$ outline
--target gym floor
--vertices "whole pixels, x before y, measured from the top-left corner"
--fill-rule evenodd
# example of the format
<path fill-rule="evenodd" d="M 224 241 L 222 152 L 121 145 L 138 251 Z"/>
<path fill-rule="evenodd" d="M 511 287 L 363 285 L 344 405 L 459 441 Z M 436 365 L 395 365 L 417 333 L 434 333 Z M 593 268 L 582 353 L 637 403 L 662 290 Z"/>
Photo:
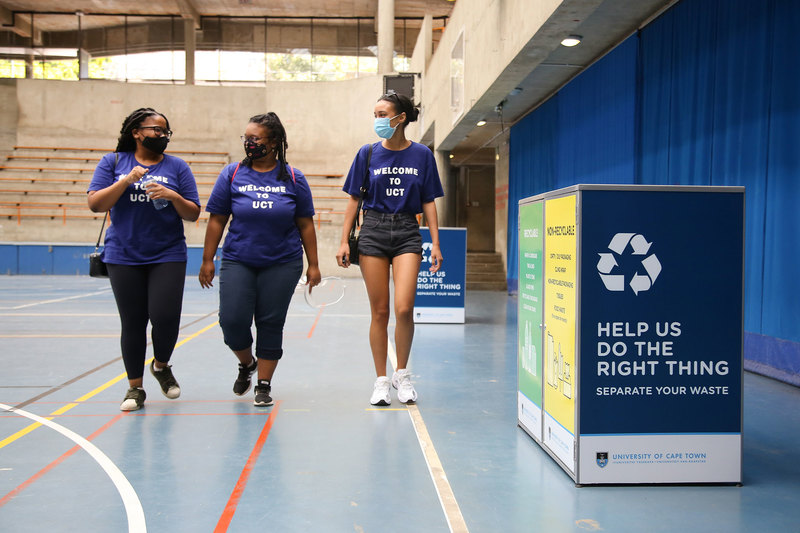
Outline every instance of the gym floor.
<path fill-rule="evenodd" d="M 299 289 L 292 302 L 285 330 L 285 354 L 273 381 L 273 407 L 254 408 L 251 393 L 239 398 L 230 391 L 237 372 L 236 360 L 224 344 L 217 322 L 217 289 L 202 290 L 195 278 L 187 278 L 180 338 L 170 363 L 183 391 L 178 400 L 165 399 L 149 372 L 145 374 L 146 404 L 142 410 L 125 414 L 118 409 L 128 386 L 119 354 L 119 320 L 108 282 L 87 277 L 47 276 L 0 276 L 0 531 L 128 531 L 415 532 L 675 532 L 800 531 L 800 389 L 755 374 L 745 373 L 743 486 L 614 486 L 577 488 L 567 475 L 517 424 L 516 299 L 501 292 L 467 292 L 465 325 L 417 324 L 410 366 L 419 396 L 417 404 L 408 407 L 394 400 L 390 407 L 374 408 L 368 402 L 374 379 L 367 337 L 368 303 L 361 279 L 346 279 L 346 295 L 340 303 L 318 310 L 307 305 Z"/>

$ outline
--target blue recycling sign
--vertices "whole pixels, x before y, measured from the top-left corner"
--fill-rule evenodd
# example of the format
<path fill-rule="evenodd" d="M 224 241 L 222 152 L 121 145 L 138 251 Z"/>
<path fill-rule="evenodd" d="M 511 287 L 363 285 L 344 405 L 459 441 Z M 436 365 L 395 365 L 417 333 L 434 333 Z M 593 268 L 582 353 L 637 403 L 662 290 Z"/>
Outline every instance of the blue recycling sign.
<path fill-rule="evenodd" d="M 744 194 L 679 190 L 673 191 L 583 190 L 579 208 L 581 220 L 580 259 L 581 276 L 580 333 L 580 431 L 581 435 L 694 433 L 737 433 L 741 431 Z"/>

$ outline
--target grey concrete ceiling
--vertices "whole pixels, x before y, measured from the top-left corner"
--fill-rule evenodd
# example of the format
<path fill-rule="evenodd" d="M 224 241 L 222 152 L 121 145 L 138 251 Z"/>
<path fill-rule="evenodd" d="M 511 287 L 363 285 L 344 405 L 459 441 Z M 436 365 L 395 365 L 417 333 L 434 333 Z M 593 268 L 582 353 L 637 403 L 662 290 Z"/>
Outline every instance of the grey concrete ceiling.
<path fill-rule="evenodd" d="M 452 151 L 454 166 L 494 164 L 495 148 L 507 141 L 509 127 L 529 113 L 586 68 L 634 33 L 655 16 L 678 0 L 563 0 L 561 6 L 477 102 L 439 148 Z M 560 45 L 561 40 L 570 33 L 584 37 L 578 46 L 568 48 Z M 480 119 L 488 123 L 481 127 L 475 126 Z M 498 105 L 502 113 L 497 113 Z"/>
<path fill-rule="evenodd" d="M 677 0 L 564 0 L 558 9 L 459 122 L 438 148 L 452 151 L 454 165 L 477 165 L 494 164 L 494 150 L 507 140 L 509 126 L 519 120 L 579 73 Z M 70 17 L 49 16 L 45 13 L 82 13 L 82 28 L 87 29 L 93 25 L 120 25 L 122 17 L 93 17 L 92 14 L 141 15 L 172 15 L 195 20 L 198 28 L 202 17 L 376 17 L 378 0 L 167 0 L 152 2 L 130 0 L 0 0 L 0 18 L 3 24 L 0 30 L 22 32 L 30 17 L 21 13 L 34 11 L 35 28 L 39 31 L 74 31 L 75 23 Z M 447 17 L 456 3 L 445 0 L 395 0 L 395 17 L 421 17 L 427 13 L 437 17 Z M 584 36 L 581 44 L 570 49 L 559 45 L 561 39 L 570 33 Z M 477 127 L 476 123 L 482 119 L 488 121 L 485 126 Z"/>
<path fill-rule="evenodd" d="M 72 30 L 74 25 L 55 17 L 47 17 L 43 13 L 82 13 L 90 16 L 94 14 L 147 15 L 180 15 L 186 17 L 304 17 L 375 17 L 379 0 L 164 0 L 145 2 L 138 0 L 55 0 L 0 0 L 0 7 L 11 12 L 35 12 L 36 26 L 43 31 Z M 455 2 L 447 0 L 395 0 L 395 17 L 423 17 L 427 12 L 436 18 L 449 15 Z M 89 17 L 89 24 L 102 24 L 101 20 Z M 117 24 L 111 19 L 107 19 L 106 24 Z"/>

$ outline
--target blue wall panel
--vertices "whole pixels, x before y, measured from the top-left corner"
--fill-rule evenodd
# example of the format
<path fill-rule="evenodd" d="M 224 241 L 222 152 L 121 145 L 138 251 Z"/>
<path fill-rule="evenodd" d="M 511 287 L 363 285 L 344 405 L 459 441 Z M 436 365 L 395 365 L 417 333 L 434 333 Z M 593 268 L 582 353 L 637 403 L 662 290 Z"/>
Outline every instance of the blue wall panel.
<path fill-rule="evenodd" d="M 25 245 L 19 247 L 18 254 L 18 274 L 28 275 L 33 274 L 41 275 L 42 274 L 53 274 L 53 259 L 51 251 L 52 247 L 48 245 Z"/>
<path fill-rule="evenodd" d="M 18 247 L 15 245 L 0 245 L 0 274 L 14 274 L 18 273 Z"/>
<path fill-rule="evenodd" d="M 800 22 L 800 2 L 789 0 L 682 0 L 583 73 L 550 100 L 558 105 L 556 113 L 542 106 L 512 128 L 509 188 L 509 287 L 516 287 L 516 205 L 520 198 L 577 183 L 618 183 L 608 170 L 617 168 L 608 152 L 608 137 L 620 138 L 623 146 L 633 145 L 631 159 L 620 166 L 623 177 L 632 164 L 635 184 L 738 185 L 746 187 L 745 266 L 745 304 L 746 356 L 753 366 L 775 367 L 775 374 L 797 375 L 800 364 L 800 250 L 800 179 L 800 150 L 796 149 L 800 132 L 800 55 L 790 43 Z M 518 171 L 532 159 L 547 157 L 547 149 L 558 153 L 551 175 Z M 548 120 L 555 121 L 555 142 L 542 143 L 540 136 L 530 134 Z M 607 135 L 611 126 L 622 134 Z M 626 69 L 635 64 L 633 77 Z M 592 93 L 602 97 L 592 102 Z M 629 142 L 626 129 L 633 131 Z"/>
<path fill-rule="evenodd" d="M 73 275 L 88 274 L 88 255 L 93 252 L 94 246 L 53 246 L 52 251 L 53 269 L 52 273 L 58 275 Z"/>
<path fill-rule="evenodd" d="M 94 251 L 94 246 L 88 245 L 72 245 L 14 244 L 1 244 L 0 249 L 0 274 L 13 275 L 88 275 L 88 255 Z M 187 276 L 197 276 L 202 262 L 202 246 L 188 246 Z M 220 261 L 218 257 L 215 262 L 218 276 L 220 265 Z M 222 253 L 219 249 L 217 256 Z"/>

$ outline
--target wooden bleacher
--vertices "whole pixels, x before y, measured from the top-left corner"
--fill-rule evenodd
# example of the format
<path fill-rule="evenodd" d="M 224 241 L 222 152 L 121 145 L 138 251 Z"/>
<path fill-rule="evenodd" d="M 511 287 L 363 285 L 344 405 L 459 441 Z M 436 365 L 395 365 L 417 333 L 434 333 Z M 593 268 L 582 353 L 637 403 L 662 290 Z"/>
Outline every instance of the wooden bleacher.
<path fill-rule="evenodd" d="M 91 212 L 85 202 L 86 192 L 97 162 L 109 148 L 81 147 L 62 147 L 17 145 L 0 166 L 0 220 L 12 220 L 24 229 L 25 220 L 37 225 L 48 224 L 43 231 L 48 233 L 59 232 L 52 224 L 57 224 L 75 240 L 97 231 L 94 224 L 76 234 L 71 226 L 91 220 L 101 220 L 105 214 Z M 348 197 L 341 190 L 341 174 L 305 174 L 311 188 L 317 214 L 315 218 L 318 227 L 340 223 L 344 213 L 344 204 Z M 203 150 L 172 150 L 168 153 L 184 158 L 195 176 L 201 201 L 205 203 L 220 171 L 231 159 L 229 153 Z M 200 219 L 194 224 L 187 225 L 187 241 L 191 225 L 204 233 L 204 224 L 208 219 L 208 214 L 202 211 Z M 336 183 L 330 183 L 331 178 L 336 179 Z M 4 240 L 1 232 L 0 240 Z"/>

